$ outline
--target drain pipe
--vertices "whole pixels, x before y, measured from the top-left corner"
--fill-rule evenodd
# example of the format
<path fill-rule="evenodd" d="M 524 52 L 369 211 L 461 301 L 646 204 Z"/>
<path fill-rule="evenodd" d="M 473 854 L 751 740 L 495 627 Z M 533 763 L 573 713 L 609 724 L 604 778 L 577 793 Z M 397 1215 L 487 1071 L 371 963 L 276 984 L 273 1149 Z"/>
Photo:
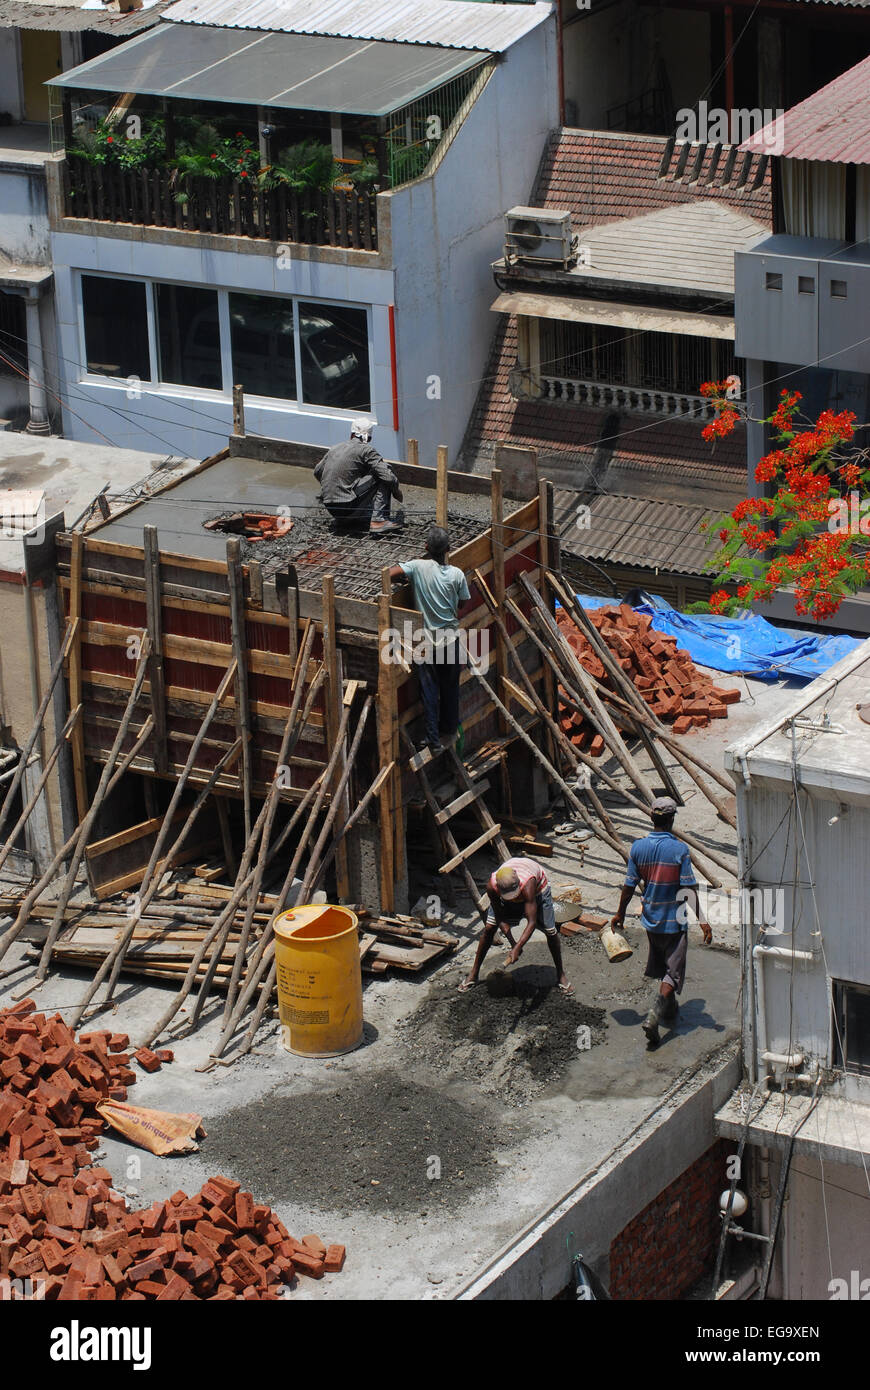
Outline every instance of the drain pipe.
<path fill-rule="evenodd" d="M 765 1063 L 773 1062 L 786 1068 L 799 1067 L 804 1061 L 803 1053 L 776 1054 L 769 1051 L 767 1045 L 768 1041 L 763 962 L 765 957 L 795 961 L 812 962 L 815 958 L 814 952 L 778 946 L 768 946 L 756 943 L 752 950 L 756 1003 L 757 1029 L 756 1046 L 753 1059 L 754 1081 L 758 1080 L 758 1058 Z M 769 1079 L 769 1070 L 765 1066 L 765 1077 Z"/>

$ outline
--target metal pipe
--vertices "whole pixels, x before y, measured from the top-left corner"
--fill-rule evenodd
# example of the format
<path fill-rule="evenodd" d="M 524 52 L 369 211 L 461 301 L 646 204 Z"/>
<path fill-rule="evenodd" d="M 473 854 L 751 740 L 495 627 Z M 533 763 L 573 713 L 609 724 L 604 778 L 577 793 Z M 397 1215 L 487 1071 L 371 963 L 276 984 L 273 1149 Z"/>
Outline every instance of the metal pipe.
<path fill-rule="evenodd" d="M 791 948 L 766 946 L 762 944 L 757 944 L 752 948 L 753 970 L 755 986 L 757 1025 L 755 1044 L 753 1056 L 755 1076 L 754 1080 L 758 1079 L 757 1059 L 760 1053 L 762 1061 L 767 1059 L 767 1045 L 766 1004 L 764 986 L 763 960 L 764 956 L 784 959 L 810 961 L 816 959 L 813 952 L 801 951 Z M 769 1077 L 767 1069 L 764 1076 Z"/>
<path fill-rule="evenodd" d="M 764 1051 L 761 1055 L 763 1061 L 771 1062 L 775 1065 L 788 1069 L 793 1069 L 801 1066 L 804 1061 L 804 1054 L 799 1051 L 788 1054 L 784 1054 L 768 1051 Z"/>

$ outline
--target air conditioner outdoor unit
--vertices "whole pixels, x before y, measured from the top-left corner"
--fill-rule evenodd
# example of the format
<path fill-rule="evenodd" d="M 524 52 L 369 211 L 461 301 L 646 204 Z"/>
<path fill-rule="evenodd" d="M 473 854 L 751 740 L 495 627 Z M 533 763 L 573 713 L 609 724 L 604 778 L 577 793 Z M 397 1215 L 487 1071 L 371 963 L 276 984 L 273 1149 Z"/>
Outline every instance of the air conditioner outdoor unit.
<path fill-rule="evenodd" d="M 517 261 L 554 264 L 567 268 L 574 258 L 576 238 L 572 236 L 570 212 L 518 206 L 505 213 L 505 233 L 504 260 L 510 264 Z"/>

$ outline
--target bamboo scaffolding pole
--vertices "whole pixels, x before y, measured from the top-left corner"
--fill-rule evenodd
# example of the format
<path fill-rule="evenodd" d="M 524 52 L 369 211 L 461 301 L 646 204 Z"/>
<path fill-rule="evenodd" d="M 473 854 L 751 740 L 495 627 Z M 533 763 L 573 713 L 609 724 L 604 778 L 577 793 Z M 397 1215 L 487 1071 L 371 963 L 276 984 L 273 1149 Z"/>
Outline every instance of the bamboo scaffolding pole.
<path fill-rule="evenodd" d="M 236 885 L 230 898 L 223 907 L 217 920 L 201 943 L 196 954 L 190 964 L 179 991 L 156 1024 L 142 1040 L 142 1045 L 148 1046 L 166 1029 L 189 995 L 197 978 L 197 973 L 207 951 L 226 922 L 231 921 L 254 876 L 252 870 L 244 880 Z M 315 794 L 322 780 L 322 773 L 297 806 L 291 819 L 276 841 L 273 854 L 278 852 Z"/>
<path fill-rule="evenodd" d="M 80 703 L 70 714 L 43 768 L 39 780 L 28 801 L 25 805 L 15 825 L 9 834 L 0 852 L 0 869 L 13 848 L 17 838 L 35 807 L 59 756 L 65 742 L 83 710 Z"/>
<path fill-rule="evenodd" d="M 499 611 L 499 607 L 485 580 L 478 570 L 473 570 L 474 579 L 501 633 L 506 650 L 520 677 L 535 711 L 544 722 L 550 733 L 556 747 L 560 748 L 576 770 L 581 764 L 577 751 L 544 705 L 520 659 Z M 615 841 L 622 843 L 622 838 L 591 784 L 586 792 L 598 818 Z"/>
<path fill-rule="evenodd" d="M 368 696 L 364 704 L 359 723 L 346 758 L 338 785 L 319 836 L 311 853 L 300 893 L 300 899 L 304 902 L 310 893 L 316 870 L 327 840 L 339 814 L 342 800 L 356 759 L 364 728 L 373 703 L 373 696 Z M 273 944 L 273 958 L 257 1002 L 250 1025 L 237 1054 L 240 1058 L 249 1052 L 275 985 L 277 974 L 277 962 L 275 958 Z M 335 846 L 347 832 L 347 820 L 341 820 L 338 825 Z"/>
<path fill-rule="evenodd" d="M 17 919 L 0 940 L 0 960 L 26 923 L 37 899 L 51 882 L 57 869 L 74 846 L 78 833 L 78 827 L 58 851 L 40 879 L 19 902 Z M 138 736 L 136 742 L 113 773 L 106 792 L 106 796 L 111 795 L 131 763 L 150 737 L 153 729 L 153 720 L 149 715 Z M 55 911 L 55 904 L 51 904 L 51 911 Z"/>
<path fill-rule="evenodd" d="M 73 837 L 71 861 L 58 898 L 55 915 L 47 935 L 39 965 L 35 985 L 41 984 L 45 979 L 52 948 L 59 932 L 65 909 L 74 890 L 77 873 L 90 834 L 106 795 L 117 760 L 144 683 L 150 651 L 150 638 L 146 631 L 142 641 L 136 672 L 123 715 L 91 805 Z M 0 959 L 5 952 L 5 947 L 0 942 Z M 23 921 L 21 912 L 18 917 Z"/>
<path fill-rule="evenodd" d="M 648 804 L 654 800 L 654 794 L 643 773 L 627 749 L 623 739 L 598 696 L 593 683 L 563 639 L 556 623 L 539 594 L 522 573 L 517 578 L 534 605 L 534 611 L 540 615 L 540 621 L 559 648 L 560 655 L 574 675 L 574 683 L 580 690 L 586 703 L 595 714 L 599 732 Z"/>
<path fill-rule="evenodd" d="M 267 794 L 264 819 L 253 883 L 248 895 L 248 902 L 242 934 L 228 987 L 224 1018 L 229 1017 L 237 992 L 239 979 L 270 847 L 272 830 L 279 800 L 280 768 L 286 764 L 288 756 L 295 747 L 306 720 L 302 720 L 297 730 L 296 725 L 304 688 L 304 680 L 297 677 L 306 671 L 315 635 L 314 626 L 308 627 L 294 672 L 296 680 L 291 706 L 285 726 L 278 757 L 278 772 Z M 311 705 L 322 680 L 325 668 L 321 665 L 309 692 L 309 701 Z"/>
<path fill-rule="evenodd" d="M 176 782 L 142 878 L 137 896 L 137 907 L 131 922 L 131 928 L 137 924 L 142 911 L 157 893 L 162 875 L 154 876 L 172 827 L 173 819 L 189 777 L 214 716 L 228 693 L 236 674 L 236 661 L 233 659 L 213 696 L 192 743 L 182 771 Z M 173 853 L 178 853 L 206 798 L 201 793 L 196 799 L 173 849 Z M 119 976 L 125 945 L 122 941 L 112 963 L 112 973 L 107 986 L 104 1003 L 110 1001 Z M 210 774 L 206 784 L 209 792 L 216 782 L 220 771 L 229 761 L 229 754 L 225 754 L 219 761 L 218 768 Z M 237 751 L 235 743 L 229 752 L 235 756 Z M 166 868 L 171 867 L 172 856 L 167 859 Z"/>
<path fill-rule="evenodd" d="M 554 783 L 559 787 L 568 804 L 572 807 L 595 836 L 602 839 L 627 862 L 628 854 L 620 839 L 613 836 L 602 826 L 596 826 L 585 807 L 551 762 L 522 727 L 495 693 L 475 662 L 469 658 L 469 666 L 473 675 L 480 683 L 494 705 L 503 715 L 509 725 L 523 741 Z"/>
<path fill-rule="evenodd" d="M 250 928 L 248 915 L 256 906 L 262 880 L 262 874 L 268 861 L 270 847 L 265 838 L 265 828 L 268 824 L 269 839 L 277 805 L 279 787 L 276 775 L 244 850 L 237 883 L 246 878 L 248 901 L 245 922 L 244 947 L 239 942 L 234 967 L 237 985 L 245 959 Z M 196 1025 L 210 990 L 215 968 L 223 950 L 223 946 L 233 922 L 233 915 L 222 918 L 221 932 L 216 943 L 211 949 L 209 960 L 195 1003 L 190 1024 Z M 291 755 L 311 713 L 315 699 L 325 678 L 325 666 L 321 663 L 310 685 L 301 719 L 288 719 L 285 732 L 290 729 L 289 744 L 279 764 Z M 303 812 L 300 804 L 276 845 L 276 849 L 284 840 Z M 304 686 L 301 680 L 294 695 L 294 705 L 298 711 L 297 694 L 300 700 Z M 251 871 L 251 865 L 259 842 L 260 848 L 257 866 Z M 314 631 L 313 627 L 304 640 L 313 642 Z"/>
<path fill-rule="evenodd" d="M 534 643 L 545 661 L 551 665 L 565 695 L 567 703 L 591 723 L 595 728 L 595 720 L 582 698 L 571 684 L 571 679 L 557 664 L 551 650 L 526 621 L 525 617 L 512 601 L 508 598 L 505 605 Z M 644 811 L 649 812 L 649 805 L 625 789 L 583 750 L 576 749 L 577 756 L 590 771 L 630 804 Z M 686 832 L 681 835 L 700 855 L 705 856 L 729 873 L 736 873 L 735 866 L 709 850 Z M 714 888 L 721 888 L 721 882 L 706 860 L 699 858 L 695 861 L 709 882 Z"/>
<path fill-rule="evenodd" d="M 116 943 L 100 965 L 84 996 L 77 1007 L 70 1026 L 77 1027 L 104 978 L 111 971 L 105 998 L 99 1007 L 105 1007 L 111 999 L 114 988 L 122 970 L 128 948 L 136 930 L 140 926 L 144 912 L 158 888 L 162 874 L 162 870 L 146 891 L 144 902 L 140 899 L 133 915 Z M 198 795 L 164 861 L 164 868 L 171 868 L 174 859 L 183 846 L 202 807 L 210 794 L 212 786 L 225 766 L 237 758 L 241 750 L 241 740 L 237 739 L 219 761 L 206 784 Z M 171 823 L 171 816 L 168 810 L 164 819 L 164 827 Z"/>
<path fill-rule="evenodd" d="M 650 755 L 655 756 L 652 735 L 664 740 L 667 730 L 658 717 L 649 707 L 614 658 L 608 647 L 572 594 L 559 584 L 555 584 L 556 591 L 566 611 L 589 642 L 622 692 L 625 704 L 633 717 L 637 716 L 636 727 Z M 736 817 L 693 768 L 681 750 L 670 744 L 672 754 L 723 818 L 736 830 Z M 673 790 L 674 785 L 667 773 L 666 781 Z M 676 798 L 683 805 L 683 798 L 678 794 Z M 660 761 L 654 757 L 658 768 Z"/>
<path fill-rule="evenodd" d="M 285 878 L 284 886 L 279 897 L 279 904 L 250 959 L 244 988 L 238 996 L 232 1015 L 225 1024 L 216 1048 L 211 1057 L 217 1060 L 221 1056 L 237 1027 L 258 984 L 269 965 L 274 954 L 274 941 L 272 930 L 293 880 L 327 792 L 342 754 L 351 707 L 344 705 L 336 740 L 328 763 L 321 778 L 320 787 Z"/>
<path fill-rule="evenodd" d="M 78 629 L 78 619 L 74 619 L 68 626 L 61 649 L 49 675 L 49 679 L 11 781 L 0 810 L 0 833 L 2 831 L 33 750 L 41 734 L 46 713 L 56 684 L 65 662 Z"/>
<path fill-rule="evenodd" d="M 252 731 L 248 681 L 247 650 L 240 540 L 234 536 L 226 541 L 226 558 L 231 617 L 231 640 L 235 659 L 236 681 L 235 712 L 238 736 L 242 739 L 242 787 L 246 838 L 250 838 L 252 819 L 251 796 L 252 773 L 250 744 Z"/>
<path fill-rule="evenodd" d="M 373 798 L 379 794 L 382 785 L 393 773 L 396 765 L 392 762 L 379 770 L 370 786 L 354 809 L 344 826 L 345 834 L 349 832 L 362 816 Z M 312 886 L 312 891 L 316 891 L 335 857 L 337 846 L 333 845 L 324 858 L 319 867 Z"/>

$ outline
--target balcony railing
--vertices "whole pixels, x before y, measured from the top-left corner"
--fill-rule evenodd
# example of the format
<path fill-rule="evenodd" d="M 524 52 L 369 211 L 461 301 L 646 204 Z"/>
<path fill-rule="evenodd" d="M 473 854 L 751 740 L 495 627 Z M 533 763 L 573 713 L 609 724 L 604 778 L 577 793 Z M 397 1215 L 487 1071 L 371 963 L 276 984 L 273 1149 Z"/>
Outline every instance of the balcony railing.
<path fill-rule="evenodd" d="M 646 388 L 541 375 L 538 379 L 541 389 L 541 399 L 602 408 L 615 408 L 631 413 L 650 414 L 692 419 L 707 420 L 715 417 L 716 407 L 706 398 L 677 391 Z"/>
<path fill-rule="evenodd" d="M 298 244 L 376 251 L 378 242 L 376 194 L 342 190 L 295 192 L 284 184 L 267 190 L 241 179 L 186 176 L 182 181 L 175 170 L 128 170 L 107 164 L 99 166 L 68 152 L 63 168 L 65 215 L 74 218 L 141 225 Z"/>

